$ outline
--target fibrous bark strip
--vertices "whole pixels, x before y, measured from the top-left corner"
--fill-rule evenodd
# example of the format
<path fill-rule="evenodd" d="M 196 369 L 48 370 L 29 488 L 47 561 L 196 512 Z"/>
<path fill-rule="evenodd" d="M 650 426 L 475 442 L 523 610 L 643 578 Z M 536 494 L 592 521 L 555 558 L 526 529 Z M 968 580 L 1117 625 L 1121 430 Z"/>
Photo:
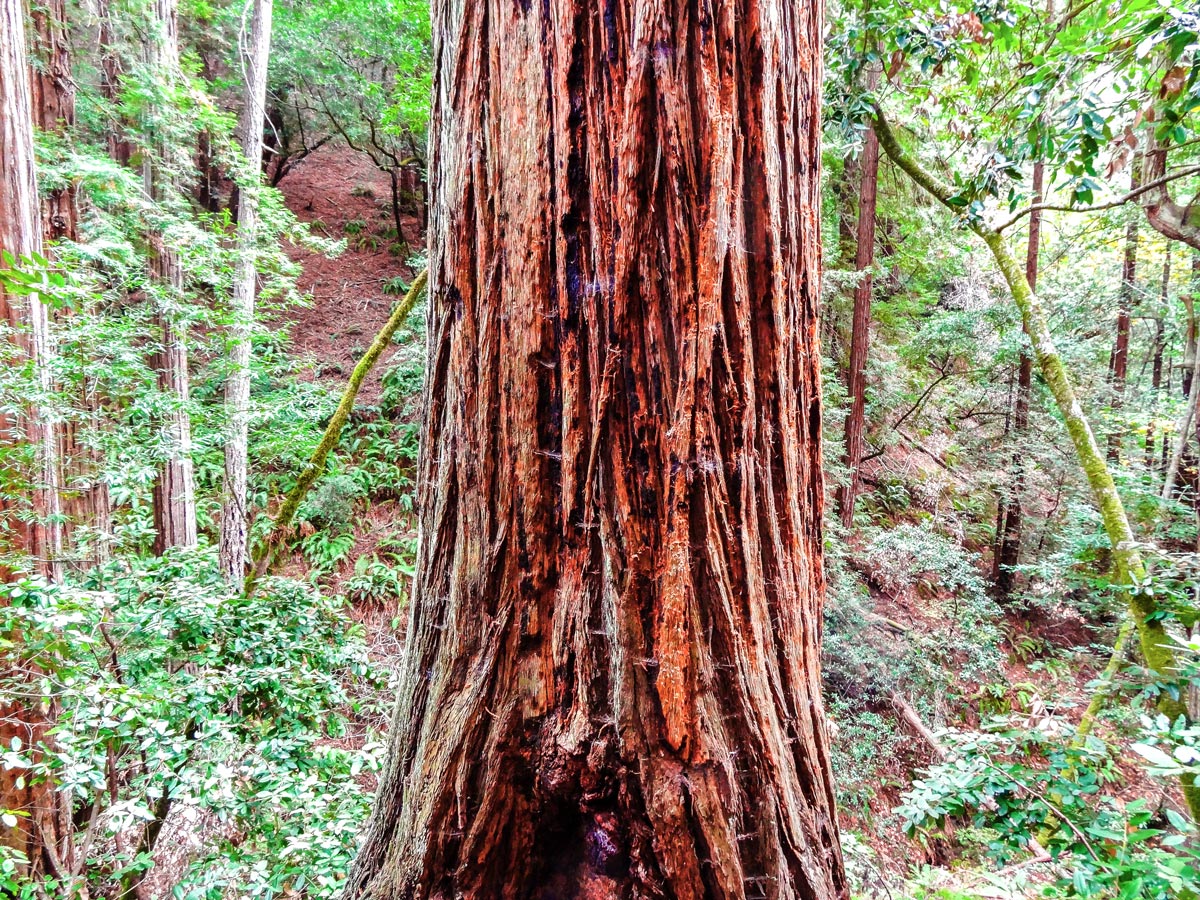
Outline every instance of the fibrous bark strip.
<path fill-rule="evenodd" d="M 346 896 L 380 898 L 713 897 L 833 898 L 846 893 L 839 855 L 818 662 L 822 573 L 819 347 L 816 328 L 819 281 L 820 3 L 741 0 L 715 6 L 684 0 L 437 1 L 434 6 L 429 357 L 419 489 L 420 535 L 415 591 L 390 755 L 373 820 Z"/>

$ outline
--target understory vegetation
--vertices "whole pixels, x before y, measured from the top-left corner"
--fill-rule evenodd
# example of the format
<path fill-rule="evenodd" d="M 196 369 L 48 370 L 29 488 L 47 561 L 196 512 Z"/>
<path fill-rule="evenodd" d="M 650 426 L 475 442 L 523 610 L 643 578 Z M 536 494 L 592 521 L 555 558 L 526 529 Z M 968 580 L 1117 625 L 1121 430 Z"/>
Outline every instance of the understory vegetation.
<path fill-rule="evenodd" d="M 14 308 L 0 335 L 0 895 L 21 899 L 331 900 L 341 895 L 383 768 L 418 554 L 417 464 L 426 386 L 426 301 L 418 299 L 355 399 L 345 427 L 327 434 L 355 365 L 426 267 L 432 33 L 427 6 L 409 1 L 277 4 L 260 149 L 238 144 L 250 4 L 182 3 L 174 34 L 149 1 L 34 2 L 20 8 L 34 81 L 65 63 L 72 111 L 33 129 L 38 194 L 72 210 L 50 214 L 36 249 L 4 248 L 0 297 Z M 828 9 L 822 203 L 825 278 L 822 303 L 825 600 L 822 665 L 843 851 L 856 898 L 1184 898 L 1200 896 L 1200 836 L 1188 801 L 1200 768 L 1200 224 L 1191 194 L 1199 187 L 1200 11 L 1166 0 L 1068 5 L 981 0 L 977 3 L 835 3 Z M 165 543 L 163 482 L 186 463 L 193 541 Z M 1027 277 L 1055 347 L 1036 346 L 1037 322 L 1003 273 L 993 242 L 1023 257 L 1033 240 Z M 246 587 L 227 578 L 223 514 L 242 506 Z M 1089 467 L 1104 469 L 1134 539 L 1118 542 Z M 246 423 L 244 498 L 229 499 L 230 446 L 238 418 Z M 315 458 L 321 465 L 273 549 L 277 515 Z M 233 302 L 239 269 L 248 257 L 254 302 L 249 321 Z M 1076 412 L 1094 435 L 1095 460 L 1082 460 L 1072 439 Z M 873 179 L 867 258 L 860 251 L 863 178 Z M 258 228 L 244 245 L 238 195 L 253 197 Z M 46 352 L 32 351 L 37 329 L 17 313 L 41 304 Z M 145 45 L 177 40 L 175 64 L 153 61 Z M 226 392 L 239 372 L 250 380 L 245 411 Z M 1062 406 L 1054 366 L 1066 373 L 1077 404 Z M 232 361 L 240 327 L 249 338 L 250 366 Z M 160 274 L 167 254 L 178 264 L 174 282 Z M 187 345 L 170 378 L 163 359 Z"/>

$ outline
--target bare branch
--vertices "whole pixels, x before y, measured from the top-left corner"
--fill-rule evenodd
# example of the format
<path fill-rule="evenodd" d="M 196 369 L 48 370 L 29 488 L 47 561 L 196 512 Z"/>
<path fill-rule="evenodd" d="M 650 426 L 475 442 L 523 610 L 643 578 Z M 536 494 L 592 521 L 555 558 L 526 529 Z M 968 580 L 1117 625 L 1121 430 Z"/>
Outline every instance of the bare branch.
<path fill-rule="evenodd" d="M 1076 206 L 1047 203 L 1033 204 L 1015 213 L 1008 218 L 993 226 L 992 230 L 1002 232 L 1030 213 L 1041 210 L 1075 212 L 1098 212 L 1119 207 L 1149 192 L 1156 190 L 1173 181 L 1193 175 L 1200 174 L 1200 165 L 1183 168 L 1176 172 L 1167 174 L 1134 189 L 1111 201 L 1088 206 Z"/>

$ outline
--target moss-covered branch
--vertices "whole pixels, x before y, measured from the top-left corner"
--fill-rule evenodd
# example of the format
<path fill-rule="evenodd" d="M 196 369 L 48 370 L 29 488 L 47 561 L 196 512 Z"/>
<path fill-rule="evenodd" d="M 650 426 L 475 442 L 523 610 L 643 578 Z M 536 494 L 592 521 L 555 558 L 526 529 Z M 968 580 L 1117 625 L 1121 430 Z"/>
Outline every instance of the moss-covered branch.
<path fill-rule="evenodd" d="M 1164 683 L 1178 680 L 1179 664 L 1153 598 L 1142 589 L 1147 574 L 1121 498 L 1071 383 L 1067 370 L 1055 345 L 1041 304 L 1001 234 L 980 221 L 969 221 L 969 227 L 987 244 L 1019 310 L 1041 371 L 1068 430 L 1079 463 L 1084 472 L 1111 546 L 1117 583 L 1122 586 L 1144 658 L 1153 674 Z M 956 193 L 953 188 L 936 177 L 901 146 L 878 105 L 875 126 L 880 145 L 889 158 L 927 192 L 954 211 L 950 200 Z M 1188 713 L 1183 699 L 1162 693 L 1158 709 L 1173 720 Z M 1188 779 L 1182 786 L 1193 818 L 1200 821 L 1200 789 Z M 1090 719 L 1094 720 L 1097 711 L 1089 707 Z"/>
<path fill-rule="evenodd" d="M 404 323 L 426 286 L 429 271 L 425 268 L 418 275 L 403 298 L 356 365 L 332 417 L 319 444 L 296 483 L 286 497 L 276 516 L 271 528 L 256 556 L 252 572 L 246 583 L 245 592 L 248 597 L 253 594 L 258 582 L 270 567 L 273 558 L 290 531 L 292 522 L 305 496 L 324 472 L 329 455 L 340 441 L 342 431 L 353 409 L 359 389 L 400 326 Z"/>

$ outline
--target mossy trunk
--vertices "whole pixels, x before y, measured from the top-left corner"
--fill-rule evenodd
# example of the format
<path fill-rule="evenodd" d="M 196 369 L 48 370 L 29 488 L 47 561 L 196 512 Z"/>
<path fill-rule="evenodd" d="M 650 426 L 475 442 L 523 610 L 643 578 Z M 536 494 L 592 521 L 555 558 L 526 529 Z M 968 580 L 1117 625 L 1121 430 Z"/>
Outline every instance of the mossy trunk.
<path fill-rule="evenodd" d="M 1148 668 L 1161 682 L 1170 683 L 1178 681 L 1180 667 L 1154 598 L 1139 587 L 1146 581 L 1146 570 L 1119 493 L 1086 416 L 1076 396 L 1067 369 L 1055 345 L 1042 305 L 1006 244 L 1004 236 L 976 220 L 970 227 L 987 244 L 1018 308 L 1040 370 L 1067 428 L 1078 462 L 1084 474 L 1111 545 L 1115 582 L 1122 586 Z M 882 148 L 914 181 L 949 208 L 956 191 L 933 175 L 902 148 L 879 109 L 875 120 Z M 1173 720 L 1188 714 L 1183 700 L 1163 692 L 1158 703 L 1159 710 Z M 1200 820 L 1200 788 L 1185 778 L 1182 788 L 1194 819 Z"/>
<path fill-rule="evenodd" d="M 339 443 L 342 431 L 353 409 L 358 392 L 363 382 L 390 343 L 395 333 L 407 318 L 426 286 L 428 271 L 422 270 L 355 367 L 333 415 L 317 447 L 293 488 L 289 491 L 275 517 L 264 543 L 255 556 L 253 570 L 246 582 L 245 591 L 248 596 L 256 589 L 257 583 L 267 572 L 280 546 L 288 536 L 295 516 L 303 500 L 324 471 L 329 456 Z"/>

